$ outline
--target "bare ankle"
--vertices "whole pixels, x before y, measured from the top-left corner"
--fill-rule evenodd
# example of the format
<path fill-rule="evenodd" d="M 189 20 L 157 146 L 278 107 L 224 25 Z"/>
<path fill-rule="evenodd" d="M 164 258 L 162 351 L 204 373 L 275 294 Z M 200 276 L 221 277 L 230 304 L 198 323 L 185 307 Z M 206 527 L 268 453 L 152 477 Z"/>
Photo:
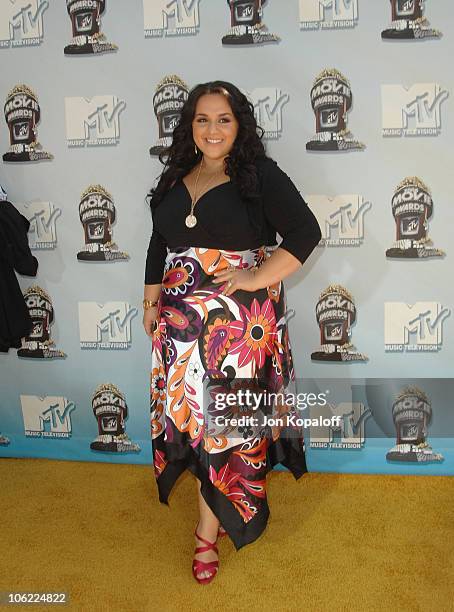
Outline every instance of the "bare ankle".
<path fill-rule="evenodd" d="M 218 530 L 219 526 L 219 521 L 214 521 L 210 519 L 208 519 L 200 518 L 199 521 L 198 526 L 198 530 L 199 532 L 216 534 Z"/>

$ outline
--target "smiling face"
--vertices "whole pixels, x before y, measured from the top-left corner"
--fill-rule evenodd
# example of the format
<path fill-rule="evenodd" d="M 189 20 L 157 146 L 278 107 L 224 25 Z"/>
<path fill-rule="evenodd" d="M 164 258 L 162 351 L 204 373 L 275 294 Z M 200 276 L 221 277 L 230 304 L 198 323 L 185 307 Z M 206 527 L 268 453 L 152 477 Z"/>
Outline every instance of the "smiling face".
<path fill-rule="evenodd" d="M 218 160 L 222 159 L 229 154 L 238 133 L 239 124 L 233 113 L 229 103 L 224 95 L 215 93 L 217 94 L 206 94 L 200 97 L 196 105 L 195 112 L 192 124 L 194 142 L 207 159 Z"/>

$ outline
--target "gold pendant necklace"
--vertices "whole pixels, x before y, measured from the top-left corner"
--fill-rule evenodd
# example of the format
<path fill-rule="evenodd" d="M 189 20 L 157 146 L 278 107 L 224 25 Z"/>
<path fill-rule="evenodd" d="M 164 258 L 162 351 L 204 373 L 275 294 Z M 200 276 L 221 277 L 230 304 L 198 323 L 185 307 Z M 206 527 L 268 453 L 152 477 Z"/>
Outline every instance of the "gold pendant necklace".
<path fill-rule="evenodd" d="M 203 164 L 203 156 L 198 170 L 195 184 L 194 193 L 191 203 L 191 209 L 190 214 L 186 215 L 185 223 L 188 228 L 192 228 L 197 224 L 197 219 L 194 213 L 194 207 L 198 200 L 196 202 L 197 194 L 197 187 L 201 169 Z M 214 174 L 209 181 L 205 185 L 205 189 L 217 175 L 224 171 L 223 167 L 222 169 Z"/>

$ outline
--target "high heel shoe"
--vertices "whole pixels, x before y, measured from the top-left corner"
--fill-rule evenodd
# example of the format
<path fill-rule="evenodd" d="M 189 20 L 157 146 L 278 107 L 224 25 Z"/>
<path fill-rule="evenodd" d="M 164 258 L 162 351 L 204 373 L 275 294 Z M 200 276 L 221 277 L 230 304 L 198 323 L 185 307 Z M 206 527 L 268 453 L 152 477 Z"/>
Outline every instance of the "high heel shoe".
<path fill-rule="evenodd" d="M 211 582 L 218 572 L 219 564 L 219 560 L 206 562 L 195 559 L 193 560 L 192 571 L 193 575 L 199 584 L 207 584 Z M 197 538 L 205 544 L 205 546 L 197 547 L 195 549 L 194 555 L 212 550 L 218 554 L 218 550 L 216 544 L 217 540 L 214 542 L 210 542 L 199 535 L 197 532 L 198 524 L 194 533 Z M 208 570 L 211 574 L 207 577 L 200 578 L 198 575 L 199 574 Z"/>

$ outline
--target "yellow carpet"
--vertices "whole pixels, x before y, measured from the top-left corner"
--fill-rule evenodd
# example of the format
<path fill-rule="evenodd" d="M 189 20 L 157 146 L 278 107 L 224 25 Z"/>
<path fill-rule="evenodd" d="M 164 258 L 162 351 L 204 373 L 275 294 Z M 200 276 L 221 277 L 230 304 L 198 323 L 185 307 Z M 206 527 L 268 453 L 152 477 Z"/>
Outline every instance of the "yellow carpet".
<path fill-rule="evenodd" d="M 313 473 L 304 475 L 297 483 L 289 473 L 274 472 L 268 476 L 268 491 L 271 515 L 267 530 L 256 542 L 236 552 L 228 538 L 220 540 L 220 573 L 211 585 L 199 586 L 190 575 L 197 508 L 195 478 L 188 471 L 181 477 L 171 495 L 169 508 L 158 502 L 152 467 L 98 463 L 4 458 L 0 459 L 1 519 L 0 591 L 68 591 L 71 602 L 62 610 L 103 611 L 258 611 L 386 611 L 390 610 L 449 612 L 454 609 L 454 482 L 452 477 L 362 475 Z M 56 610 L 57 606 L 28 606 L 34 610 Z"/>

